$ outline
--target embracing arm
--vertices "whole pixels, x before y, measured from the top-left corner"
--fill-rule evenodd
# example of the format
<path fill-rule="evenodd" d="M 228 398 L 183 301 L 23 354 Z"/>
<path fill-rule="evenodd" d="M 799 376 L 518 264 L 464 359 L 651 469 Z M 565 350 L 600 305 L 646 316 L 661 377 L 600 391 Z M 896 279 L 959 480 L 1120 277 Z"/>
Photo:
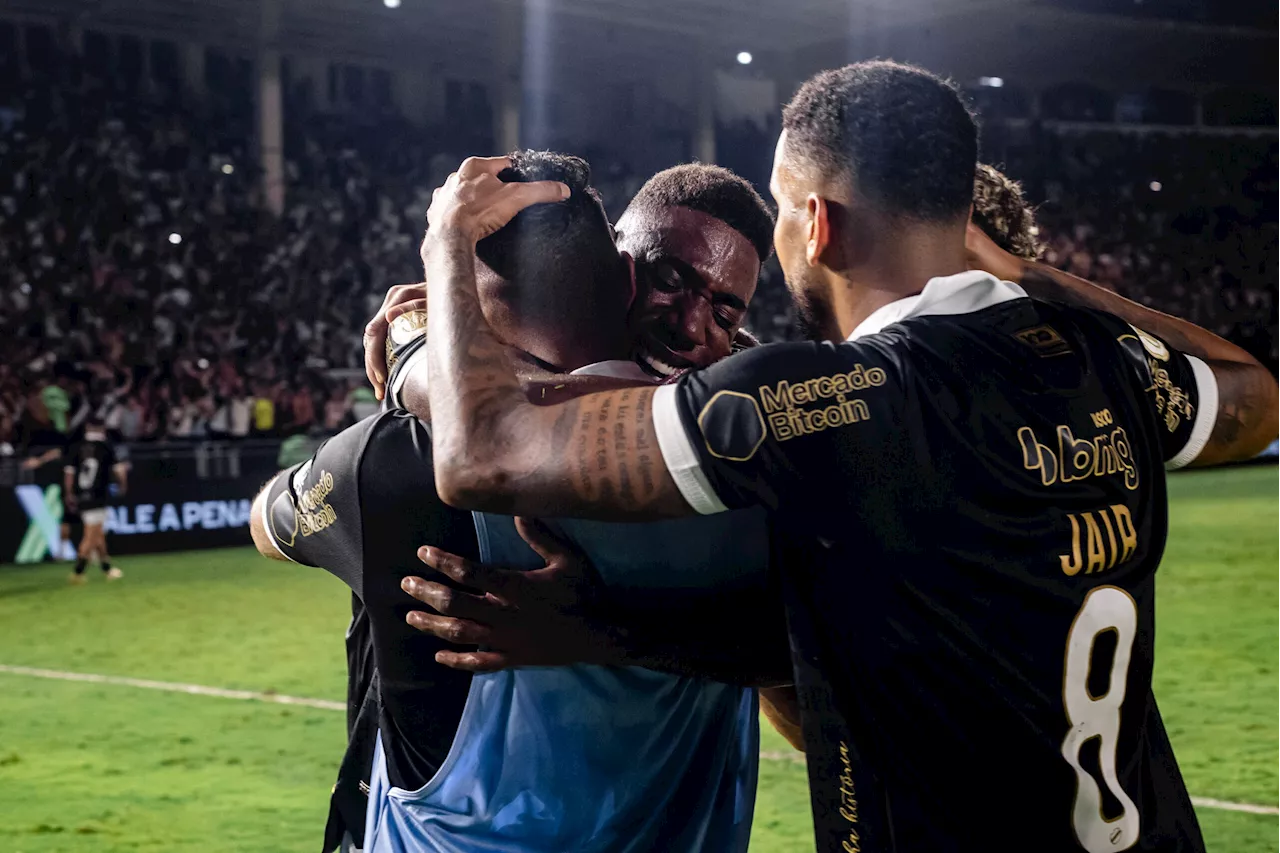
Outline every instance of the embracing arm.
<path fill-rule="evenodd" d="M 971 224 L 967 236 L 971 266 L 984 269 L 1002 278 L 1021 284 L 1030 296 L 1047 301 L 1082 306 L 1107 312 L 1157 337 L 1183 353 L 1203 360 L 1211 369 L 1217 382 L 1219 403 L 1214 427 L 1207 444 L 1190 466 L 1197 467 L 1251 459 L 1274 441 L 1280 428 L 1277 421 L 1278 388 L 1276 380 L 1266 368 L 1245 350 L 1194 324 L 1144 306 L 1073 275 L 1041 263 L 1022 260 L 1002 251 Z"/>
<path fill-rule="evenodd" d="M 547 561 L 545 568 L 522 571 L 477 563 L 433 547 L 423 547 L 418 554 L 425 564 L 455 583 L 452 587 L 418 578 L 405 578 L 402 587 L 408 594 L 431 607 L 435 612 L 413 611 L 406 618 L 412 626 L 452 643 L 483 646 L 477 651 L 447 651 L 436 654 L 438 663 L 478 673 L 522 666 L 553 666 L 580 662 L 616 666 L 637 666 L 687 677 L 703 678 L 745 686 L 772 686 L 790 683 L 793 677 L 784 619 L 773 595 L 766 597 L 753 588 L 719 590 L 714 609 L 703 600 L 684 602 L 678 595 L 667 605 L 611 594 L 581 550 L 536 520 L 516 518 L 516 529 L 530 547 Z"/>

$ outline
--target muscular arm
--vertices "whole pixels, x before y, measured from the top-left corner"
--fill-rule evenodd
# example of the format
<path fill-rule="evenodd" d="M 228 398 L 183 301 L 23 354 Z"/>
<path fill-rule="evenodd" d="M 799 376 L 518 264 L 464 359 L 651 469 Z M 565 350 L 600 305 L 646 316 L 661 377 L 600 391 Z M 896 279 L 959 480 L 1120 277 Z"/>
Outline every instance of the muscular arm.
<path fill-rule="evenodd" d="M 1190 466 L 1198 467 L 1252 459 L 1277 437 L 1277 382 L 1267 369 L 1243 349 L 1189 322 L 1146 307 L 1067 273 L 1040 263 L 1031 263 L 1023 270 L 1021 284 L 1031 295 L 1041 299 L 1095 308 L 1115 315 L 1135 326 L 1159 337 L 1181 352 L 1201 359 L 1211 368 L 1217 381 L 1219 392 L 1219 406 L 1213 431 L 1207 444 Z"/>
<path fill-rule="evenodd" d="M 265 508 L 269 490 L 275 478 L 272 477 L 254 499 L 251 510 L 250 519 L 250 531 L 253 543 L 261 555 L 269 559 L 286 562 L 289 560 L 274 543 L 265 527 Z"/>
<path fill-rule="evenodd" d="M 1024 261 L 999 249 L 971 225 L 967 237 L 972 265 L 1022 285 L 1031 296 L 1047 301 L 1084 306 L 1112 313 L 1127 322 L 1164 340 L 1175 349 L 1203 360 L 1213 372 L 1218 385 L 1219 407 L 1209 442 L 1190 466 L 1197 467 L 1252 459 L 1274 440 L 1280 427 L 1277 421 L 1278 383 L 1268 370 L 1245 350 L 1189 322 L 1146 307 L 1075 276 L 1041 263 Z"/>
<path fill-rule="evenodd" d="M 482 313 L 475 287 L 474 242 L 447 233 L 432 232 L 424 245 L 429 297 L 428 342 L 428 398 L 433 426 L 433 450 L 437 487 L 443 500 L 455 506 L 510 514 L 559 515 L 612 519 L 652 519 L 693 514 L 664 465 L 653 427 L 652 410 L 653 388 L 634 388 L 592 394 L 555 405 L 537 406 L 528 401 L 503 346 L 494 336 Z"/>

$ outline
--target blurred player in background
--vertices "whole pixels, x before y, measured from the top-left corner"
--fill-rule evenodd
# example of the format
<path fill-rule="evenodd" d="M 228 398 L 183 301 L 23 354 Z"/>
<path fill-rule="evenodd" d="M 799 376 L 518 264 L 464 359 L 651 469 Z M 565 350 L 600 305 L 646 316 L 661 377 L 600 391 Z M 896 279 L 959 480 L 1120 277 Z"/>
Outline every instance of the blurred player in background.
<path fill-rule="evenodd" d="M 123 496 L 127 489 L 128 463 L 109 439 L 102 418 L 95 416 L 86 422 L 82 438 L 71 445 L 65 458 L 63 490 L 66 508 L 78 516 L 84 528 L 71 580 L 72 584 L 84 584 L 88 561 L 97 561 L 108 580 L 120 579 L 124 574 L 119 568 L 111 565 L 106 539 L 105 524 L 113 480 L 117 487 L 117 495 Z"/>

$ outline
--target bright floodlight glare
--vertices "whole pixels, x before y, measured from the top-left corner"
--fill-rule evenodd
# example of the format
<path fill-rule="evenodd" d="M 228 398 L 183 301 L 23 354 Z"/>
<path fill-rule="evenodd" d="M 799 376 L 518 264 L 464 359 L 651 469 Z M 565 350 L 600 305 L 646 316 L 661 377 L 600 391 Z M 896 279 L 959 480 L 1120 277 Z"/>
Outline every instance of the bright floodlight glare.
<path fill-rule="evenodd" d="M 169 234 L 168 239 L 169 242 L 174 245 L 178 245 L 182 242 L 182 238 L 180 234 L 174 232 Z"/>
<path fill-rule="evenodd" d="M 1152 181 L 1149 185 L 1150 190 L 1154 192 L 1159 192 L 1162 190 L 1162 186 L 1161 182 L 1157 181 Z"/>
<path fill-rule="evenodd" d="M 979 85 L 986 87 L 998 88 L 1003 87 L 1004 83 L 1003 79 L 999 77 L 979 77 Z"/>
<path fill-rule="evenodd" d="M 390 9 L 394 9 L 400 7 L 400 0 L 383 0 L 385 6 Z"/>
<path fill-rule="evenodd" d="M 223 174 L 230 175 L 234 172 L 234 167 L 231 163 L 227 163 L 221 166 L 221 170 Z"/>
<path fill-rule="evenodd" d="M 746 51 L 742 51 L 737 54 L 737 62 L 742 65 L 748 65 L 753 61 L 753 57 L 751 53 Z"/>

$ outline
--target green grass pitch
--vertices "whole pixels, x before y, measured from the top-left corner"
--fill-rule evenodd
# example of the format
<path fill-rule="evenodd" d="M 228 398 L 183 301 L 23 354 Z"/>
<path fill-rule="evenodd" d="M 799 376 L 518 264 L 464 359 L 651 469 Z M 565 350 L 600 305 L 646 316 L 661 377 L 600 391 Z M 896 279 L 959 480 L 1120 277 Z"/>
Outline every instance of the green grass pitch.
<path fill-rule="evenodd" d="M 111 685 L 63 682 L 0 672 L 0 853 L 318 851 L 330 788 L 343 747 L 342 713 Z M 267 563 L 246 549 L 129 558 L 121 561 L 127 577 L 109 585 L 95 574 L 87 587 L 67 587 L 66 566 L 0 567 L 0 663 L 334 699 L 344 697 L 343 635 L 348 600 L 340 583 L 318 570 Z M 1192 795 L 1275 807 L 1277 798 L 1277 468 L 1261 467 L 1171 477 L 1173 528 L 1159 582 L 1157 694 Z M 766 729 L 752 851 L 811 851 L 805 771 L 778 736 Z M 1277 817 L 1201 808 L 1200 817 L 1212 853 L 1277 851 Z"/>

